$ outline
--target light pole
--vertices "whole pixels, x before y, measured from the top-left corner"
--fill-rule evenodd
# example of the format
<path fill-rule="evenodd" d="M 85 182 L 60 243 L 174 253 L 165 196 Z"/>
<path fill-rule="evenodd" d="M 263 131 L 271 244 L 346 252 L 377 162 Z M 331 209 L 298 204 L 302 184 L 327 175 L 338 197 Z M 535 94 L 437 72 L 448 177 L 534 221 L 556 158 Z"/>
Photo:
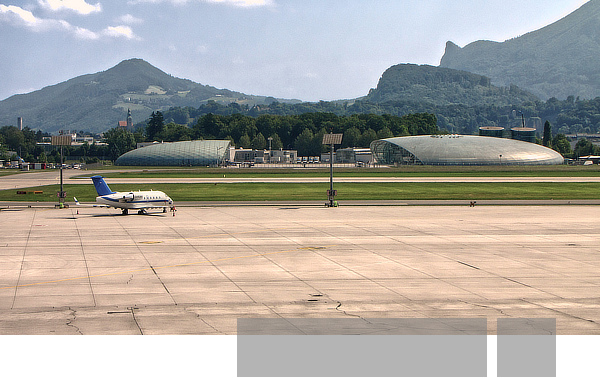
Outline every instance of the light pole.
<path fill-rule="evenodd" d="M 60 160 L 60 190 L 58 193 L 59 203 L 56 207 L 62 208 L 67 207 L 64 203 L 66 197 L 66 193 L 63 186 L 63 146 L 70 146 L 72 142 L 72 138 L 71 135 L 61 135 L 59 136 L 52 136 L 51 144 L 55 146 L 60 146 L 61 159 Z"/>
<path fill-rule="evenodd" d="M 269 163 L 271 163 L 272 157 L 272 151 L 271 153 L 272 147 L 272 142 L 273 138 L 272 137 L 268 137 L 269 145 Z"/>
<path fill-rule="evenodd" d="M 338 192 L 333 190 L 333 156 L 334 148 L 335 144 L 341 144 L 343 134 L 335 134 L 331 133 L 329 134 L 324 134 L 322 144 L 330 145 L 330 188 L 327 193 L 328 197 L 328 201 L 327 206 L 332 207 L 338 206 L 334 199 L 337 193 Z"/>

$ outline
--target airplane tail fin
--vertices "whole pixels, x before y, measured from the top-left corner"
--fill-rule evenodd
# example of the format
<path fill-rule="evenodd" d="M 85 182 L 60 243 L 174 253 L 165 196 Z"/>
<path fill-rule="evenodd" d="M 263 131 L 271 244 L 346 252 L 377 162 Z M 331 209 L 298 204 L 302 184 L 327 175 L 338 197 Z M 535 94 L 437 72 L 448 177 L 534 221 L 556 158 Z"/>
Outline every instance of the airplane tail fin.
<path fill-rule="evenodd" d="M 97 175 L 98 176 L 92 176 L 91 179 L 92 179 L 97 192 L 99 196 L 102 196 L 115 193 L 116 192 L 111 191 L 110 189 L 104 180 L 105 179 L 101 176 Z"/>

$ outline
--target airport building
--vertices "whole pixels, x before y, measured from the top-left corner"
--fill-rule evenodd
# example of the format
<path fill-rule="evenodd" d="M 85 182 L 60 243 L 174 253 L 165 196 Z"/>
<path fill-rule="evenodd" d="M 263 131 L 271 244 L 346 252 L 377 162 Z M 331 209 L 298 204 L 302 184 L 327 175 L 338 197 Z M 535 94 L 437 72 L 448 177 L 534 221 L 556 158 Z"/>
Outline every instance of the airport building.
<path fill-rule="evenodd" d="M 297 157 L 297 150 L 285 150 L 281 149 L 275 150 L 262 150 L 246 149 L 242 148 L 236 149 L 232 147 L 229 153 L 229 161 L 237 164 L 252 163 L 256 163 L 260 164 L 264 163 L 275 164 L 289 164 L 296 163 Z"/>
<path fill-rule="evenodd" d="M 128 166 L 215 166 L 223 164 L 228 157 L 230 140 L 197 140 L 195 141 L 187 141 L 168 143 L 153 144 L 130 151 L 122 155 L 116 160 L 115 165 Z"/>
<path fill-rule="evenodd" d="M 335 150 L 336 156 L 335 162 L 348 164 L 349 163 L 354 164 L 358 163 L 367 164 L 367 165 L 372 163 L 373 159 L 372 151 L 367 148 L 361 148 L 351 147 L 349 148 L 338 149 L 336 152 Z"/>
<path fill-rule="evenodd" d="M 459 135 L 428 135 L 422 136 L 399 137 L 373 141 L 370 147 L 378 164 L 395 165 L 556 165 L 564 163 L 564 157 L 557 152 L 541 145 L 516 140 L 481 136 Z"/>

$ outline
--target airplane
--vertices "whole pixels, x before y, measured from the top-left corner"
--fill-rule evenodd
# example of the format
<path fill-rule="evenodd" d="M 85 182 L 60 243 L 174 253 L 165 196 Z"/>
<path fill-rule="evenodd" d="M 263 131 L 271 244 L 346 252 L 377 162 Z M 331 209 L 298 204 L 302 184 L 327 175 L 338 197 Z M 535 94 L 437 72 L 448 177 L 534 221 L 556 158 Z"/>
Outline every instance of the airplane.
<path fill-rule="evenodd" d="M 138 210 L 138 215 L 147 214 L 147 209 L 162 208 L 165 214 L 168 208 L 175 213 L 175 208 L 173 200 L 163 192 L 159 191 L 115 192 L 111 190 L 104 180 L 102 176 L 97 175 L 91 177 L 98 195 L 96 202 L 100 205 L 94 205 L 94 207 L 112 207 L 121 209 L 123 215 L 127 215 L 130 210 Z M 75 204 L 81 205 L 78 200 L 74 196 Z"/>

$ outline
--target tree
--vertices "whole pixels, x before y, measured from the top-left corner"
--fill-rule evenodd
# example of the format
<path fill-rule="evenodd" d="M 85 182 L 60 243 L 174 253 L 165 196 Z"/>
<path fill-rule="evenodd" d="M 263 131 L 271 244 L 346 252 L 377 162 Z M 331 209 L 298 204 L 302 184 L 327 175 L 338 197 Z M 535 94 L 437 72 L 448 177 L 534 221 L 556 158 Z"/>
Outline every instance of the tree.
<path fill-rule="evenodd" d="M 122 128 L 118 128 L 109 129 L 104 135 L 105 140 L 108 145 L 108 151 L 110 160 L 115 160 L 121 155 L 129 151 L 134 149 L 136 145 L 134 136 L 131 132 Z"/>
<path fill-rule="evenodd" d="M 146 134 L 149 141 L 155 140 L 157 138 L 163 133 L 165 127 L 163 115 L 160 111 L 156 111 L 151 114 L 151 117 L 146 128 Z"/>
<path fill-rule="evenodd" d="M 258 133 L 252 141 L 251 144 L 251 148 L 257 150 L 264 150 L 267 146 L 267 142 L 265 138 L 262 133 Z"/>
<path fill-rule="evenodd" d="M 590 141 L 585 138 L 583 138 L 579 140 L 575 146 L 574 153 L 575 157 L 586 156 L 591 155 L 593 154 L 595 150 L 593 145 Z"/>
<path fill-rule="evenodd" d="M 191 139 L 191 130 L 187 126 L 178 124 L 172 122 L 166 125 L 165 124 L 165 129 L 162 135 L 162 140 L 172 142 L 182 141 L 186 141 Z"/>
<path fill-rule="evenodd" d="M 3 138 L 8 148 L 14 151 L 18 151 L 19 147 L 23 147 L 25 143 L 25 137 L 22 131 L 20 131 L 17 127 L 11 126 L 3 127 L 2 130 Z"/>
<path fill-rule="evenodd" d="M 241 136 L 237 145 L 242 148 L 250 148 L 251 144 L 251 141 L 248 135 L 246 134 L 245 134 Z"/>
<path fill-rule="evenodd" d="M 569 141 L 564 134 L 557 134 L 554 138 L 552 142 L 552 148 L 561 154 L 565 157 L 570 156 L 573 152 Z"/>
<path fill-rule="evenodd" d="M 542 144 L 547 147 L 551 147 L 552 143 L 552 132 L 551 125 L 549 121 L 546 121 L 544 125 L 543 136 Z"/>
<path fill-rule="evenodd" d="M 360 131 L 356 126 L 352 126 L 352 127 L 345 131 L 344 134 L 343 139 L 343 143 L 342 145 L 346 147 L 357 147 L 360 143 L 361 137 L 362 135 Z"/>
<path fill-rule="evenodd" d="M 271 137 L 272 138 L 271 145 L 271 149 L 276 150 L 282 149 L 283 148 L 283 144 L 278 134 L 272 134 Z"/>
<path fill-rule="evenodd" d="M 310 129 L 306 128 L 298 136 L 295 141 L 294 144 L 299 156 L 311 156 L 313 140 L 314 138 L 314 134 Z"/>
<path fill-rule="evenodd" d="M 394 136 L 391 130 L 386 126 L 383 128 L 378 132 L 377 133 L 377 138 L 379 139 L 383 139 L 390 138 L 394 137 Z"/>
<path fill-rule="evenodd" d="M 371 142 L 377 139 L 377 135 L 375 131 L 369 127 L 362 135 L 360 139 L 360 146 L 363 147 L 369 147 Z"/>

